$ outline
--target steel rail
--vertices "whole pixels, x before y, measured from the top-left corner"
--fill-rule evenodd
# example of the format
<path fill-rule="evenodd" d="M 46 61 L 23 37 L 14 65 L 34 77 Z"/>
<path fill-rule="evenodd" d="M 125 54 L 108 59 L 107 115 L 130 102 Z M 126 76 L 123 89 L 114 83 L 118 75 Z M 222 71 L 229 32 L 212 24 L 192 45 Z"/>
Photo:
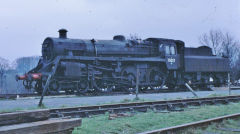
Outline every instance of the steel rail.
<path fill-rule="evenodd" d="M 174 100 L 170 100 L 142 102 L 127 103 L 111 104 L 100 105 L 88 106 L 74 107 L 64 108 L 60 108 L 50 109 L 50 117 L 55 118 L 67 116 L 82 118 L 91 116 L 92 115 L 104 114 L 107 112 L 111 113 L 132 112 L 146 112 L 150 109 L 156 112 L 169 111 L 184 111 L 184 108 L 186 108 L 189 106 L 213 105 L 223 104 L 227 104 L 230 102 L 239 102 L 240 100 L 240 96 L 226 96 L 222 97 L 212 97 L 206 98 L 188 99 Z"/>
<path fill-rule="evenodd" d="M 165 128 L 149 131 L 143 132 L 138 134 L 166 134 L 171 133 L 171 134 L 175 133 L 179 133 L 178 132 L 187 128 L 199 127 L 202 126 L 208 125 L 214 122 L 220 122 L 226 119 L 233 119 L 238 118 L 240 117 L 240 113 L 236 113 L 238 114 L 234 114 L 218 117 L 205 120 L 203 120 L 195 122 L 188 123 L 181 125 L 179 125 L 171 127 Z"/>

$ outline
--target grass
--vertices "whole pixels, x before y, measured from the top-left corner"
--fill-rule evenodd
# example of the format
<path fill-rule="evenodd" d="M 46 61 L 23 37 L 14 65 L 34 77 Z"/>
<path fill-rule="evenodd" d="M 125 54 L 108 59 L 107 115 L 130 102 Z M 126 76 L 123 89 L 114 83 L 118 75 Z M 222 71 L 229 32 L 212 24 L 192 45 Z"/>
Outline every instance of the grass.
<path fill-rule="evenodd" d="M 0 113 L 4 113 L 15 112 L 19 111 L 32 110 L 44 109 L 48 109 L 47 108 L 44 104 L 44 102 L 41 106 L 31 107 L 23 109 L 25 108 L 20 108 L 6 109 L 0 110 Z"/>
<path fill-rule="evenodd" d="M 120 103 L 128 103 L 141 102 L 151 101 L 152 100 L 140 99 L 134 99 L 136 98 L 132 99 L 128 99 L 126 98 L 122 100 L 121 99 Z M 110 103 L 113 104 L 115 103 Z M 119 103 L 119 102 L 118 101 L 118 103 Z"/>
<path fill-rule="evenodd" d="M 16 108 L 12 109 L 0 110 L 0 113 L 4 113 L 15 112 L 29 110 L 34 110 L 43 109 L 47 109 L 47 107 L 45 107 L 44 105 L 40 107 L 32 107 L 24 109 L 25 108 Z"/>
<path fill-rule="evenodd" d="M 0 113 L 4 113 L 13 112 L 24 110 L 21 108 L 14 108 L 16 109 L 12 109 L 0 110 Z"/>
<path fill-rule="evenodd" d="M 155 113 L 152 111 L 150 111 L 146 113 L 138 113 L 132 117 L 129 117 L 117 118 L 113 120 L 108 120 L 108 114 L 97 116 L 90 118 L 84 118 L 81 126 L 74 129 L 73 134 L 90 134 L 88 133 L 95 134 L 132 134 L 150 130 L 158 129 L 173 126 L 191 122 L 207 119 L 225 115 L 236 113 L 240 112 L 240 103 L 233 103 L 228 105 L 212 106 L 203 106 L 199 109 L 187 109 L 183 112 L 160 113 Z"/>
<path fill-rule="evenodd" d="M 219 97 L 228 96 L 223 94 L 219 94 L 213 93 L 215 94 L 211 94 L 206 97 Z"/>

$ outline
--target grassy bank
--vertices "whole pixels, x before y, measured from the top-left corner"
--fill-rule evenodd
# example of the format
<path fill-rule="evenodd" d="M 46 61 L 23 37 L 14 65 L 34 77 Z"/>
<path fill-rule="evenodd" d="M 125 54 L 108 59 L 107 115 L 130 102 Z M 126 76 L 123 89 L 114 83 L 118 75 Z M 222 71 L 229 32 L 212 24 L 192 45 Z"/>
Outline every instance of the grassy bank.
<path fill-rule="evenodd" d="M 197 109 L 187 109 L 183 112 L 160 113 L 155 113 L 152 111 L 150 111 L 146 113 L 138 113 L 132 117 L 129 117 L 117 118 L 113 120 L 108 120 L 108 114 L 94 117 L 90 118 L 84 118 L 82 124 L 82 126 L 77 128 L 76 127 L 72 134 L 79 134 L 77 133 L 86 134 L 93 133 L 108 134 L 106 133 L 117 134 L 121 133 L 124 134 L 131 134 L 145 131 L 168 127 L 182 124 L 206 119 L 240 112 L 240 103 L 235 103 L 227 105 L 211 106 L 202 106 L 201 108 Z"/>

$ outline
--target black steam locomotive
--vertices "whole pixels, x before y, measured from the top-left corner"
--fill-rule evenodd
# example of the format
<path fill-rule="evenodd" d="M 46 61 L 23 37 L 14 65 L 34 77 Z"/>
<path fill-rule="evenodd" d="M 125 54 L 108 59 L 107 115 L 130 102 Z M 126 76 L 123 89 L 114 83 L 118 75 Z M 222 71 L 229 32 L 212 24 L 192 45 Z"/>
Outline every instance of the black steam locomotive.
<path fill-rule="evenodd" d="M 49 93 L 56 93 L 63 89 L 67 92 L 75 92 L 82 93 L 95 91 L 100 92 L 108 92 L 121 91 L 134 92 L 136 88 L 136 78 L 139 82 L 140 90 L 159 89 L 166 85 L 169 89 L 173 89 L 177 86 L 180 86 L 186 83 L 196 86 L 205 86 L 210 84 L 217 86 L 226 83 L 229 70 L 229 58 L 214 56 L 210 47 L 202 46 L 195 48 L 185 47 L 184 41 L 160 38 L 148 38 L 144 40 L 126 40 L 124 36 L 120 35 L 114 36 L 112 40 L 98 40 L 94 39 L 90 40 L 74 39 L 67 38 L 67 30 L 63 29 L 59 29 L 59 38 L 53 38 L 49 37 L 45 39 L 42 45 L 42 56 L 37 66 L 26 74 L 22 76 L 17 76 L 17 80 L 23 80 L 23 84 L 27 89 L 34 88 L 38 93 L 42 93 L 43 89 L 47 88 Z"/>

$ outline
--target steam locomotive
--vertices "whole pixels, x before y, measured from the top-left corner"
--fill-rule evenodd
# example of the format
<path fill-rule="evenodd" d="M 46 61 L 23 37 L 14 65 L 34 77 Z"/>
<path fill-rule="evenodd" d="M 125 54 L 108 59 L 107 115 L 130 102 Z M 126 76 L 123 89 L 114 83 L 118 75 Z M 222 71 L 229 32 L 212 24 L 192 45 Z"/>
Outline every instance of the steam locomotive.
<path fill-rule="evenodd" d="M 75 92 L 80 93 L 93 92 L 112 92 L 117 91 L 134 92 L 136 89 L 136 81 L 138 81 L 141 90 L 146 90 L 153 89 L 158 90 L 165 86 L 171 89 L 181 86 L 187 83 L 194 86 L 200 86 L 213 85 L 218 86 L 227 82 L 227 76 L 230 69 L 229 64 L 229 59 L 225 57 L 216 56 L 212 54 L 212 49 L 206 46 L 201 46 L 197 48 L 185 47 L 184 41 L 170 39 L 158 38 L 148 38 L 144 40 L 127 40 L 123 35 L 117 35 L 113 37 L 113 40 L 98 40 L 94 39 L 88 40 L 67 38 L 67 30 L 63 29 L 59 29 L 59 38 L 55 38 L 49 37 L 45 39 L 42 45 L 42 56 L 37 66 L 24 75 L 15 77 L 19 80 L 23 80 L 23 84 L 27 90 L 33 88 L 39 93 L 42 93 L 43 89 L 47 88 L 49 93 L 57 93 L 62 90 L 68 93 Z"/>

